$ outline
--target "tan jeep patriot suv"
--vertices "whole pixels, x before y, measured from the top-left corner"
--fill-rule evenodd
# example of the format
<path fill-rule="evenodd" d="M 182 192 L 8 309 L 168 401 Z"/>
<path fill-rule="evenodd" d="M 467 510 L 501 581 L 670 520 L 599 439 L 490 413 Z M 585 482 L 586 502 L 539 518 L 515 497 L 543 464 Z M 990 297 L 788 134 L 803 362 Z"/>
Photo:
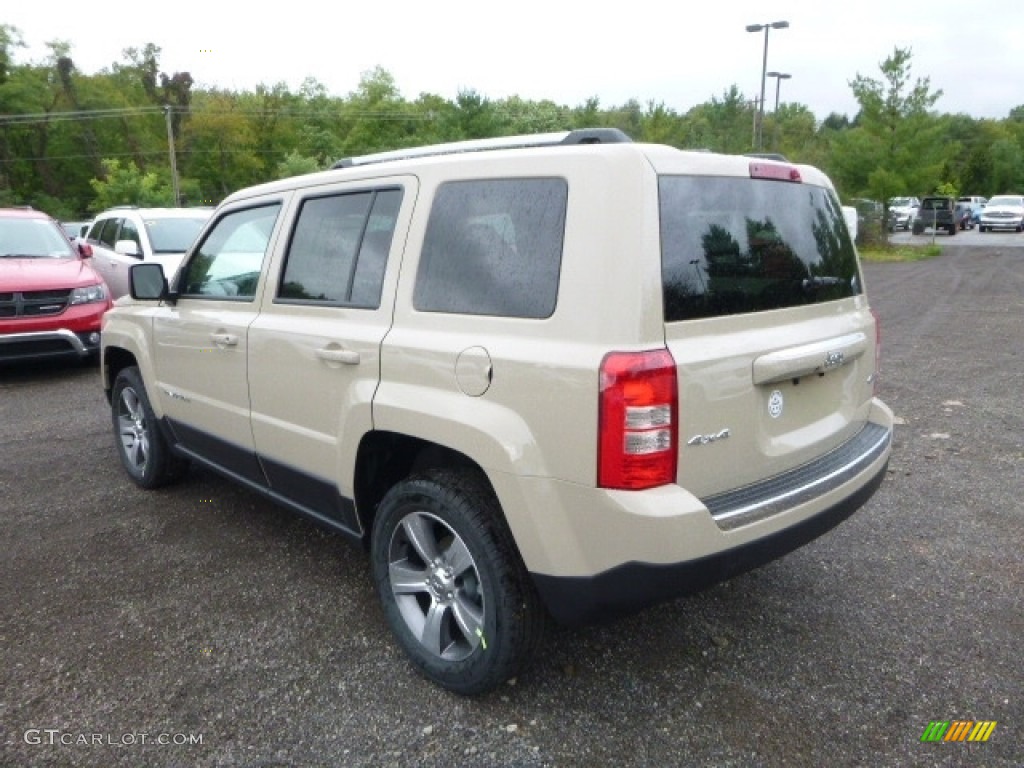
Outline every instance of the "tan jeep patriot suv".
<path fill-rule="evenodd" d="M 617 130 L 599 129 L 403 150 L 341 161 L 332 170 L 239 190 L 217 209 L 171 280 L 156 263 L 132 267 L 130 294 L 107 313 L 103 330 L 102 373 L 121 461 L 135 484 L 152 489 L 180 476 L 189 461 L 205 466 L 365 545 L 386 622 L 420 672 L 453 691 L 479 694 L 515 674 L 538 644 L 548 615 L 568 624 L 602 619 L 711 585 L 782 555 L 831 529 L 869 499 L 885 475 L 892 435 L 892 412 L 876 398 L 877 330 L 839 202 L 829 180 L 815 168 L 766 159 L 720 155 L 631 142 Z"/>

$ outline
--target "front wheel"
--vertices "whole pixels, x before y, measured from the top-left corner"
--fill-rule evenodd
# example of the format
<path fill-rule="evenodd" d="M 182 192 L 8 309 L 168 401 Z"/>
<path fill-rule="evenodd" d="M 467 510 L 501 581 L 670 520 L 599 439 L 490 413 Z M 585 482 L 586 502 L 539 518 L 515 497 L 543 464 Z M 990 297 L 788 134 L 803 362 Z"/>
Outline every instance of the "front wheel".
<path fill-rule="evenodd" d="M 544 613 L 491 489 L 477 473 L 463 470 L 437 470 L 401 481 L 386 494 L 379 507 L 372 531 L 371 560 L 374 582 L 390 628 L 416 668 L 429 679 L 454 692 L 470 695 L 488 692 L 517 673 L 531 657 L 543 635 Z"/>
<path fill-rule="evenodd" d="M 178 479 L 187 467 L 187 461 L 174 455 L 159 428 L 138 368 L 128 367 L 120 371 L 115 378 L 111 399 L 113 428 L 119 455 L 126 471 L 136 484 L 145 489 L 153 489 Z"/>

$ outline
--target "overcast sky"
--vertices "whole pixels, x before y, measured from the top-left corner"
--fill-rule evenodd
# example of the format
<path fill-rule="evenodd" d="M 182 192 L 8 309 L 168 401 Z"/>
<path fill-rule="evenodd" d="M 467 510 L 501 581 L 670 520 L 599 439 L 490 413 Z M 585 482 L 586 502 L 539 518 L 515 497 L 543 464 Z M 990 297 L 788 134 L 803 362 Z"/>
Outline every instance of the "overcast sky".
<path fill-rule="evenodd" d="M 314 2 L 303 0 L 267 3 L 179 0 L 158 3 L 112 0 L 7 0 L 0 21 L 18 28 L 29 47 L 15 52 L 15 62 L 41 61 L 46 55 L 45 41 L 69 41 L 78 70 L 92 74 L 121 60 L 122 49 L 153 43 L 162 48 L 161 71 L 189 71 L 197 84 L 238 90 L 284 82 L 294 92 L 306 77 L 316 77 L 332 95 L 345 96 L 357 87 L 361 73 L 380 65 L 392 74 L 403 96 L 413 101 L 423 91 L 451 99 L 462 89 L 474 89 L 491 100 L 514 95 L 576 107 L 593 95 L 606 109 L 631 99 L 660 102 L 681 113 L 722 94 L 734 83 L 749 98 L 760 93 L 764 34 L 745 32 L 746 25 L 787 19 L 791 27 L 769 32 L 767 68 L 793 75 L 781 83 L 781 100 L 803 103 L 821 120 L 833 111 L 852 116 L 858 111 L 848 83 L 858 74 L 881 79 L 879 64 L 898 47 L 912 49 L 912 79 L 929 77 L 932 90 L 942 91 L 936 110 L 1002 119 L 1024 101 L 1024 3 L 1020 0 L 997 2 L 857 0 L 730 0 L 706 3 L 629 1 L 523 0 L 501 3 L 460 0 L 367 0 L 363 2 Z M 766 92 L 769 111 L 774 105 L 776 80 L 769 78 Z"/>

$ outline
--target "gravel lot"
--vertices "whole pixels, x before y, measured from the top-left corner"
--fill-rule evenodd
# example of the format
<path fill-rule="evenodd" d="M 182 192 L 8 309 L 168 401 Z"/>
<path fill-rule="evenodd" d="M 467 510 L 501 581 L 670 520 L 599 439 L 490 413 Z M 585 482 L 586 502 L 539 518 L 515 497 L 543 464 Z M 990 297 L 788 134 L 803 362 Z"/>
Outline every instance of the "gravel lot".
<path fill-rule="evenodd" d="M 120 469 L 95 368 L 58 366 L 0 372 L 0 501 L 7 532 L 0 562 L 3 680 L 0 692 L 0 766 L 861 766 L 1024 765 L 1024 354 L 1024 236 L 996 240 L 965 236 L 945 241 L 941 258 L 916 264 L 867 265 L 865 280 L 883 328 L 883 396 L 901 418 L 888 479 L 869 505 L 830 534 L 782 560 L 703 593 L 606 626 L 552 632 L 530 672 L 488 698 L 463 699 L 437 689 L 412 673 L 384 627 L 361 551 L 209 473 L 193 470 L 182 484 L 156 494 L 137 491 Z M 997 720 L 988 743 L 921 743 L 930 720 Z"/>

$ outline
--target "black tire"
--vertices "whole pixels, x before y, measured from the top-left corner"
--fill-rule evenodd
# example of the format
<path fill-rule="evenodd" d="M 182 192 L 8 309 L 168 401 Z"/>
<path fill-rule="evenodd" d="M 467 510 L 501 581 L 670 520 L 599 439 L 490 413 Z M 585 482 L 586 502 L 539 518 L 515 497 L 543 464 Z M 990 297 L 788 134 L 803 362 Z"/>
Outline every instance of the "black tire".
<path fill-rule="evenodd" d="M 948 229 L 948 234 L 951 236 L 955 236 L 957 233 L 957 227 L 955 224 L 950 226 Z"/>
<path fill-rule="evenodd" d="M 138 367 L 123 368 L 116 376 L 113 387 L 111 401 L 112 422 L 117 450 L 126 471 L 139 488 L 154 489 L 179 479 L 187 469 L 189 462 L 173 454 L 160 429 L 149 400 Z"/>
<path fill-rule="evenodd" d="M 912 234 L 915 235 L 919 235 L 923 233 L 923 228 L 920 228 L 916 226 L 914 226 L 912 230 Z"/>
<path fill-rule="evenodd" d="M 458 694 L 473 695 L 488 692 L 512 677 L 530 660 L 543 637 L 546 615 L 518 553 L 491 488 L 479 474 L 466 470 L 434 470 L 399 482 L 383 498 L 374 521 L 371 542 L 371 565 L 374 582 L 389 626 L 417 670 L 441 686 Z"/>

